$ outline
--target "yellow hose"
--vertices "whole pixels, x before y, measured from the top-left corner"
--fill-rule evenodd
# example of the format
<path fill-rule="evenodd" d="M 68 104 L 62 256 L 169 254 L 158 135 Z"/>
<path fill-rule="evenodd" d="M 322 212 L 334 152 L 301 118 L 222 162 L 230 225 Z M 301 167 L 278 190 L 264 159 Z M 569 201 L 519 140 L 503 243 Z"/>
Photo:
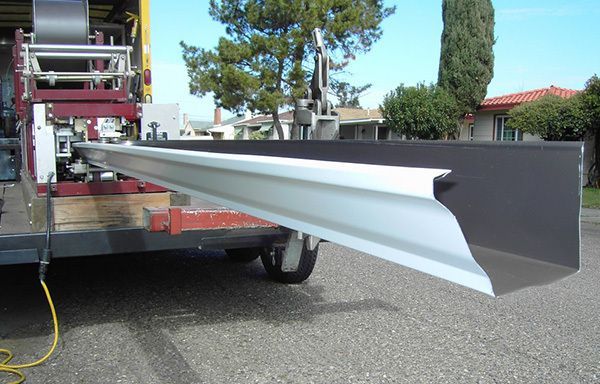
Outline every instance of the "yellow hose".
<path fill-rule="evenodd" d="M 19 376 L 17 380 L 8 384 L 19 384 L 24 382 L 26 377 L 21 370 L 37 366 L 47 361 L 54 351 L 58 343 L 59 332 L 58 325 L 58 321 L 54 305 L 48 288 L 46 284 L 43 280 L 40 280 L 42 287 L 44 291 L 51 311 L 54 327 L 54 339 L 51 347 L 45 356 L 34 362 L 26 364 L 14 365 L 9 365 L 8 362 L 13 358 L 13 354 L 10 350 L 4 349 L 0 349 L 0 354 L 7 356 L 4 360 L 0 362 L 0 372 L 10 373 Z"/>

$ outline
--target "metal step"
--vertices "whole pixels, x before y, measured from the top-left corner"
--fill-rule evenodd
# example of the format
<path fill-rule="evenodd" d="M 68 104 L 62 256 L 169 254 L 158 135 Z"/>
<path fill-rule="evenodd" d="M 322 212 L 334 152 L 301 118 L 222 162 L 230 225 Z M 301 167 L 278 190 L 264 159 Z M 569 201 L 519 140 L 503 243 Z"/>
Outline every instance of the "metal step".
<path fill-rule="evenodd" d="M 208 142 L 168 141 L 119 144 L 80 143 L 75 146 L 90 163 L 187 193 L 293 229 L 366 252 L 374 255 L 492 295 L 498 295 L 529 286 L 544 284 L 567 276 L 579 270 L 579 214 L 580 210 L 582 145 L 578 143 L 537 142 L 533 143 L 412 142 L 302 141 L 214 141 Z"/>

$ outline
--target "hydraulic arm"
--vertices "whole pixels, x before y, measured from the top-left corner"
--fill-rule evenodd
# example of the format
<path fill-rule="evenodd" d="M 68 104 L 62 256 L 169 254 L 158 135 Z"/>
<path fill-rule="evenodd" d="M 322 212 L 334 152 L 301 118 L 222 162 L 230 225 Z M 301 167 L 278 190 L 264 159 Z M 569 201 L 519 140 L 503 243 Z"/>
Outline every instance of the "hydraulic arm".
<path fill-rule="evenodd" d="M 315 47 L 315 65 L 311 83 L 305 93 L 304 98 L 297 101 L 294 117 L 294 122 L 300 129 L 300 138 L 305 139 L 327 140 L 337 138 L 339 134 L 339 116 L 332 109 L 332 103 L 328 100 L 327 96 L 329 88 L 329 67 L 330 59 L 323 41 L 322 35 L 319 29 L 313 30 L 313 39 Z"/>

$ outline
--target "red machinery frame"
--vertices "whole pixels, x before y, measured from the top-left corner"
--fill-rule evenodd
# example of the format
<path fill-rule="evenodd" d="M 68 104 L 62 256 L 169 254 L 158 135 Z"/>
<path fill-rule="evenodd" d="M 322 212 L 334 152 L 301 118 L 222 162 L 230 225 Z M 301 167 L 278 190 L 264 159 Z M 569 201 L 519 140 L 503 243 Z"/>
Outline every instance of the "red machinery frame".
<path fill-rule="evenodd" d="M 25 41 L 25 35 L 22 29 L 16 29 L 15 34 L 15 44 L 13 48 L 14 70 L 15 107 L 18 118 L 24 122 L 23 128 L 23 142 L 24 150 L 27 154 L 27 162 L 25 166 L 28 174 L 36 181 L 35 156 L 35 144 L 32 131 L 33 123 L 30 117 L 31 111 L 31 103 L 47 103 L 47 119 L 74 117 L 88 119 L 87 140 L 98 140 L 98 132 L 95 128 L 98 117 L 119 116 L 131 121 L 139 120 L 142 115 L 140 103 L 130 101 L 128 97 L 128 81 L 124 79 L 122 88 L 118 90 L 105 89 L 104 84 L 100 83 L 97 88 L 93 88 L 90 82 L 84 82 L 82 89 L 38 89 L 35 79 L 23 79 L 24 59 L 21 55 L 23 45 Z M 107 194 L 121 194 L 159 192 L 168 190 L 156 185 L 133 179 L 126 180 L 103 182 L 97 181 L 84 183 L 80 182 L 59 181 L 52 186 L 53 196 L 69 196 Z M 104 36 L 102 32 L 95 32 L 95 44 L 104 45 Z M 37 195 L 44 195 L 46 191 L 46 184 L 37 184 Z M 22 97 L 25 89 L 23 81 L 27 81 L 30 93 L 26 98 Z M 101 71 L 105 68 L 103 60 L 96 60 L 96 68 Z"/>

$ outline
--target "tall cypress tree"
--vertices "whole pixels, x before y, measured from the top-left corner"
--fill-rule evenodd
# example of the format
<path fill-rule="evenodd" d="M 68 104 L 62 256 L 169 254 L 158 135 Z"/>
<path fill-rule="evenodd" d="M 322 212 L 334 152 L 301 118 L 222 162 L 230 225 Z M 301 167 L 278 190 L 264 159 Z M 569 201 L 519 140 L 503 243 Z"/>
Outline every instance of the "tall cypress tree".
<path fill-rule="evenodd" d="M 448 91 L 456 100 L 461 117 L 468 113 L 472 113 L 485 97 L 487 92 L 487 87 L 493 76 L 494 56 L 493 52 L 494 38 L 494 11 L 491 0 L 443 0 L 442 6 L 444 27 L 441 38 L 441 50 L 438 80 L 438 85 Z"/>

